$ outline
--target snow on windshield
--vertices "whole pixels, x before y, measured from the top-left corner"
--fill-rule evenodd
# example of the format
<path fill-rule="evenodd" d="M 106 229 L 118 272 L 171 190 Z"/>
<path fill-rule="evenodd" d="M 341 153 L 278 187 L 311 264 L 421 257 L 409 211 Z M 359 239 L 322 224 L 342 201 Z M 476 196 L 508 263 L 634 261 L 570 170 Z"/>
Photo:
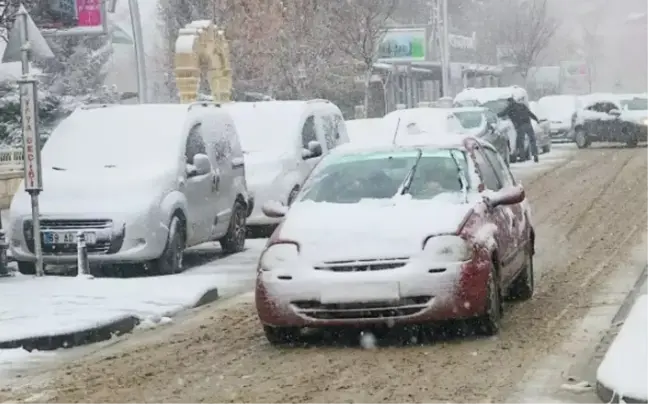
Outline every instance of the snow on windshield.
<path fill-rule="evenodd" d="M 304 111 L 303 102 L 278 102 L 268 101 L 266 102 L 239 102 L 226 105 L 225 108 L 234 121 L 240 140 L 243 151 L 249 153 L 271 151 L 275 150 L 282 151 L 294 149 L 298 144 L 299 123 Z"/>
<path fill-rule="evenodd" d="M 61 122 L 52 134 L 43 149 L 43 162 L 46 167 L 88 169 L 108 166 L 123 167 L 134 167 L 158 164 L 168 164 L 178 159 L 184 150 L 183 133 L 187 111 L 182 106 L 144 105 L 118 106 L 77 111 Z"/>
<path fill-rule="evenodd" d="M 481 127 L 484 116 L 482 112 L 478 111 L 459 111 L 454 113 L 459 120 L 462 126 L 467 129 L 472 129 L 476 128 Z"/>
<path fill-rule="evenodd" d="M 417 150 L 390 152 L 368 152 L 331 156 L 320 165 L 316 169 L 304 185 L 304 192 L 299 200 L 308 201 L 334 203 L 357 203 L 363 199 L 388 199 L 394 197 L 405 184 L 409 181 L 408 177 L 413 173 L 407 194 L 411 195 L 413 199 L 430 199 L 444 192 L 461 192 L 458 168 L 449 149 L 441 149 L 433 151 L 421 152 Z M 459 162 L 467 173 L 467 162 L 465 158 Z"/>
<path fill-rule="evenodd" d="M 632 111 L 643 111 L 648 110 L 648 98 L 635 98 L 633 99 L 621 100 L 620 103 L 623 108 Z"/>
<path fill-rule="evenodd" d="M 550 119 L 560 119 L 565 117 L 569 117 L 576 111 L 576 99 L 572 96 L 547 96 L 540 99 L 538 103 L 543 109 Z"/>

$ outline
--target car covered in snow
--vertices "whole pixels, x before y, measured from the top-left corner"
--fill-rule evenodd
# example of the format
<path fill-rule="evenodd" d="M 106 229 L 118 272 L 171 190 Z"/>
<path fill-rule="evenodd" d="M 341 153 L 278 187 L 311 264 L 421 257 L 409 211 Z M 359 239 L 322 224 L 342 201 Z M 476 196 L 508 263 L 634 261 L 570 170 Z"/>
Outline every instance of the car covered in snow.
<path fill-rule="evenodd" d="M 382 118 L 369 118 L 367 119 L 355 119 L 346 121 L 346 126 L 349 139 L 350 142 L 355 143 L 369 144 L 381 140 Z"/>
<path fill-rule="evenodd" d="M 246 221 L 251 206 L 245 182 L 243 155 L 232 119 L 217 103 L 201 102 L 192 104 L 92 105 L 79 108 L 56 127 L 42 150 L 42 176 L 45 187 L 39 196 L 41 235 L 33 234 L 30 198 L 22 182 L 10 206 L 10 248 L 21 274 L 35 274 L 35 236 L 41 239 L 44 264 L 77 263 L 77 232 L 85 233 L 89 262 L 103 264 L 137 263 L 145 265 L 151 274 L 171 274 L 183 270 L 183 252 L 185 248 L 212 240 L 219 240 L 224 252 L 231 253 L 242 251 L 245 245 Z"/>
<path fill-rule="evenodd" d="M 535 238 L 530 209 L 523 189 L 492 146 L 473 137 L 439 136 L 434 142 L 414 140 L 408 144 L 341 148 L 324 157 L 308 177 L 291 206 L 269 201 L 263 208 L 267 215 L 284 219 L 269 240 L 259 259 L 255 296 L 257 312 L 268 340 L 274 344 L 288 343 L 299 336 L 304 327 L 366 327 L 402 324 L 424 324 L 436 321 L 459 318 L 474 322 L 477 331 L 492 335 L 499 331 L 503 298 L 526 300 L 532 297 L 534 286 L 533 262 Z"/>
<path fill-rule="evenodd" d="M 536 136 L 537 147 L 539 153 L 549 153 L 551 149 L 551 127 L 545 109 L 536 101 L 532 101 L 528 103 L 530 111 L 538 118 L 538 122 L 532 119 L 531 121 L 534 132 Z"/>
<path fill-rule="evenodd" d="M 466 88 L 456 95 L 454 101 L 455 107 L 481 106 L 487 108 L 496 114 L 504 110 L 507 105 L 507 98 L 511 97 L 520 100 L 528 105 L 528 95 L 525 89 L 518 86 L 510 86 L 507 87 Z M 530 155 L 529 140 L 525 137 L 524 156 L 517 156 L 517 133 L 513 124 L 508 118 L 502 118 L 498 120 L 498 129 L 508 136 L 511 154 L 508 159 L 513 162 L 520 160 L 527 160 Z"/>
<path fill-rule="evenodd" d="M 551 139 L 555 141 L 572 141 L 574 124 L 576 120 L 577 112 L 580 108 L 581 104 L 580 97 L 573 95 L 551 95 L 543 97 L 538 100 L 538 104 L 543 110 L 545 114 L 545 118 L 549 120 L 550 133 Z"/>
<path fill-rule="evenodd" d="M 268 200 L 276 200 L 289 203 L 298 191 L 305 177 L 324 154 L 349 140 L 343 115 L 336 105 L 326 100 L 301 101 L 236 102 L 226 104 L 222 107 L 233 117 L 240 138 L 245 160 L 247 184 L 255 202 L 255 207 L 247 223 L 249 228 L 254 229 L 272 228 L 278 223 L 278 219 L 268 217 L 261 211 L 261 205 Z"/>
<path fill-rule="evenodd" d="M 459 134 L 465 134 L 466 130 L 461 124 L 459 120 L 454 114 L 452 108 L 436 108 L 425 107 L 421 108 L 416 108 L 397 110 L 391 112 L 385 115 L 382 119 L 381 138 L 390 138 L 396 140 L 401 137 L 415 136 L 423 133 L 434 135 Z"/>
<path fill-rule="evenodd" d="M 466 133 L 479 138 L 493 145 L 500 154 L 508 167 L 510 160 L 510 142 L 507 134 L 500 130 L 499 119 L 496 114 L 487 108 L 481 107 L 462 107 L 453 109 L 455 115 L 459 120 L 462 126 L 466 129 Z"/>
<path fill-rule="evenodd" d="M 623 96 L 618 94 L 592 94 L 582 98 L 583 108 L 578 111 L 574 131 L 574 140 L 579 148 L 587 148 L 593 141 L 608 142 L 617 142 L 624 143 L 631 147 L 636 147 L 639 142 L 647 141 L 648 113 L 647 106 L 648 98 Z"/>

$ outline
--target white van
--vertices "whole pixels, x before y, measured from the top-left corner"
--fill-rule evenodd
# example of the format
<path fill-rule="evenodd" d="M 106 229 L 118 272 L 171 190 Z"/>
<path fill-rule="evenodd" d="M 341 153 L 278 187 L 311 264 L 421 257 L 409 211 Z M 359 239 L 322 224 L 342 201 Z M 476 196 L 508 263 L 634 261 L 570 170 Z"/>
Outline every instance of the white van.
<path fill-rule="evenodd" d="M 192 104 L 106 105 L 82 107 L 68 117 L 54 130 L 42 151 L 43 190 L 40 195 L 41 233 L 44 260 L 46 264 L 76 263 L 76 236 L 79 231 L 85 232 L 90 263 L 144 263 L 150 273 L 167 274 L 182 271 L 182 252 L 187 247 L 212 240 L 219 240 L 224 251 L 230 253 L 242 251 L 245 243 L 246 219 L 251 210 L 244 175 L 244 160 L 234 124 L 228 114 L 215 103 L 196 103 Z M 22 274 L 35 273 L 34 238 L 29 197 L 22 183 L 10 206 L 11 239 L 10 248 Z"/>
<path fill-rule="evenodd" d="M 349 142 L 344 119 L 340 109 L 334 104 L 326 100 L 302 101 L 237 102 L 224 105 L 224 109 L 231 115 L 236 125 L 245 157 L 247 184 L 254 199 L 254 209 L 247 222 L 248 226 L 259 228 L 276 224 L 280 219 L 267 217 L 261 210 L 263 203 L 270 200 L 283 202 L 289 204 L 297 193 L 305 177 L 324 154 L 341 144 Z"/>

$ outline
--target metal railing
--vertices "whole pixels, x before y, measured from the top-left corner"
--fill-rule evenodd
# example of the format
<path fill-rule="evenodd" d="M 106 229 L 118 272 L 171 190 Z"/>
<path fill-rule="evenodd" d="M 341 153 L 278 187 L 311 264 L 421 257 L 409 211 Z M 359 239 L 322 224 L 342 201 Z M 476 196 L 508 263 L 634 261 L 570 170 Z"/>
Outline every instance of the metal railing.
<path fill-rule="evenodd" d="M 8 149 L 0 149 L 0 171 L 8 171 L 19 170 L 23 169 L 24 159 L 23 150 L 18 148 L 12 149 L 6 148 Z"/>

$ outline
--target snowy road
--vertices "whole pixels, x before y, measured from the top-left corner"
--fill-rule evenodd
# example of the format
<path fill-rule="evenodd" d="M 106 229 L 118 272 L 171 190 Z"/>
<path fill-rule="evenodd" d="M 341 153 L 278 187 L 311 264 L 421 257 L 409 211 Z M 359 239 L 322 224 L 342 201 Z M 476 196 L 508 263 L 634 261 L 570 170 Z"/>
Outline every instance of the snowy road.
<path fill-rule="evenodd" d="M 171 401 L 198 402 L 502 402 L 519 392 L 527 373 L 562 346 L 586 316 L 594 299 L 611 279 L 627 276 L 629 271 L 618 272 L 632 259 L 631 254 L 646 232 L 647 160 L 645 148 L 631 149 L 610 147 L 581 150 L 568 156 L 548 170 L 525 175 L 524 184 L 532 204 L 537 236 L 537 293 L 531 301 L 507 306 L 501 334 L 496 338 L 435 338 L 422 344 L 403 346 L 396 344 L 377 350 L 367 350 L 360 347 L 323 344 L 301 348 L 278 349 L 267 344 L 255 314 L 251 296 L 246 295 L 209 306 L 170 326 L 135 335 L 118 343 L 93 352 L 73 363 L 61 365 L 40 384 L 28 380 L 25 387 L 0 390 L 0 402 L 26 400 L 68 402 L 167 402 Z"/>

